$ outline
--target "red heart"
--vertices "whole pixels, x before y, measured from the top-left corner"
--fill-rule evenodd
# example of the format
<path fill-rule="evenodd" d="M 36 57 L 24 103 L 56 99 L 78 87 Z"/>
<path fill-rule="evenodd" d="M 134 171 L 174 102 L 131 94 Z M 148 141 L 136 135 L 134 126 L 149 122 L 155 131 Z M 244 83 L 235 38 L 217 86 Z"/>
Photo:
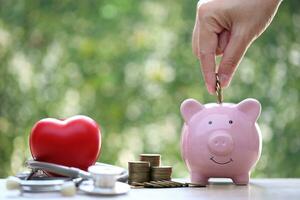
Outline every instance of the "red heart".
<path fill-rule="evenodd" d="M 92 119 L 85 116 L 74 116 L 65 120 L 59 120 L 51 118 L 42 119 L 35 124 L 31 132 L 29 140 L 31 153 L 34 159 L 34 160 L 47 162 L 64 165 L 66 166 L 79 168 L 83 170 L 87 170 L 87 168 L 95 163 L 100 152 L 101 144 L 101 134 L 98 124 Z"/>

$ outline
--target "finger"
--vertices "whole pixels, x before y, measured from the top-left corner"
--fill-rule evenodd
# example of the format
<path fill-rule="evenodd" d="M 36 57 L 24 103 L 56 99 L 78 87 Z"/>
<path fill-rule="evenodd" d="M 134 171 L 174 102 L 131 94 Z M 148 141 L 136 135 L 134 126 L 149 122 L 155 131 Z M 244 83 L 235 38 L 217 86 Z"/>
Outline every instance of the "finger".
<path fill-rule="evenodd" d="M 199 48 L 199 25 L 198 16 L 196 16 L 195 25 L 193 30 L 192 45 L 194 55 L 199 59 L 200 59 Z"/>
<path fill-rule="evenodd" d="M 220 78 L 221 86 L 222 87 L 228 87 L 235 71 L 241 59 L 244 55 L 251 42 L 246 34 L 237 33 L 231 35 L 229 42 L 224 51 L 224 52 L 219 68 L 218 73 Z"/>
<path fill-rule="evenodd" d="M 226 47 L 229 41 L 230 36 L 230 32 L 226 30 L 223 30 L 218 36 L 218 45 L 217 49 L 216 54 L 219 55 L 223 54 Z"/>
<path fill-rule="evenodd" d="M 194 53 L 197 58 L 200 59 L 202 72 L 207 89 L 209 93 L 214 93 L 215 91 L 215 76 L 214 71 L 216 63 L 215 62 L 215 54 L 217 43 L 217 36 L 216 34 L 209 31 L 204 27 L 205 23 L 201 24 L 199 23 L 199 19 L 197 14 L 193 33 L 192 43 L 193 51 Z M 210 36 L 215 35 L 214 38 Z M 211 40 L 215 40 L 212 43 Z"/>
<path fill-rule="evenodd" d="M 218 37 L 216 33 L 209 30 L 205 27 L 205 24 L 203 25 L 200 24 L 199 33 L 199 53 L 201 64 L 201 68 L 208 92 L 212 94 L 215 92 L 215 73 L 216 63 L 215 59 L 216 55 L 215 53 L 217 48 L 218 41 Z"/>
<path fill-rule="evenodd" d="M 193 44 L 194 52 L 198 58 L 200 58 L 202 72 L 207 89 L 210 94 L 215 93 L 215 84 L 216 80 L 215 78 L 216 62 L 215 60 L 216 56 L 216 52 L 218 44 L 218 34 L 222 32 L 223 27 L 220 27 L 218 23 L 211 23 L 214 22 L 212 15 L 213 11 L 211 5 L 207 2 L 199 1 L 197 8 L 197 13 L 196 20 L 193 37 Z"/>
<path fill-rule="evenodd" d="M 214 94 L 215 92 L 216 79 L 215 78 L 215 73 L 214 69 L 216 64 L 215 61 L 215 53 L 200 53 L 201 57 L 200 61 L 201 63 L 201 69 L 204 79 L 207 89 L 210 94 Z"/>

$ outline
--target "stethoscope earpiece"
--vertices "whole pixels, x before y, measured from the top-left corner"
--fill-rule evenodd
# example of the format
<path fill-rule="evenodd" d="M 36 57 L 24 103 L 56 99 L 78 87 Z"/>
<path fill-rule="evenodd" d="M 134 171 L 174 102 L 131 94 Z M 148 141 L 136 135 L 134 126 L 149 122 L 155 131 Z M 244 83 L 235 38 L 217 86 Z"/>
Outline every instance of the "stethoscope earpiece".
<path fill-rule="evenodd" d="M 74 182 L 73 181 L 69 181 L 65 183 L 64 183 L 61 188 L 61 191 L 60 191 L 63 196 L 74 196 L 76 193 L 76 186 Z"/>
<path fill-rule="evenodd" d="M 9 176 L 6 180 L 6 189 L 9 190 L 20 190 L 21 186 L 21 180 L 18 178 L 13 176 Z"/>

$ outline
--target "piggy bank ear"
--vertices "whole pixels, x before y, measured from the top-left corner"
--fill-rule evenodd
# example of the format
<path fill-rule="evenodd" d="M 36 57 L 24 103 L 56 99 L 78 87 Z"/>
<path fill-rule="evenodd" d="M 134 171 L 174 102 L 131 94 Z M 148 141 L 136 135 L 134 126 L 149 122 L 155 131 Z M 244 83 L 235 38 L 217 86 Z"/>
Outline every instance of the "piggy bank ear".
<path fill-rule="evenodd" d="M 254 122 L 256 122 L 260 114 L 261 110 L 261 104 L 255 99 L 251 99 L 249 98 L 244 100 L 237 105 L 237 109 L 243 112 Z"/>
<path fill-rule="evenodd" d="M 198 112 L 205 108 L 204 107 L 204 106 L 199 103 L 199 102 L 194 99 L 186 99 L 181 105 L 180 110 L 183 117 L 186 123 L 188 123 L 192 117 L 194 115 Z"/>

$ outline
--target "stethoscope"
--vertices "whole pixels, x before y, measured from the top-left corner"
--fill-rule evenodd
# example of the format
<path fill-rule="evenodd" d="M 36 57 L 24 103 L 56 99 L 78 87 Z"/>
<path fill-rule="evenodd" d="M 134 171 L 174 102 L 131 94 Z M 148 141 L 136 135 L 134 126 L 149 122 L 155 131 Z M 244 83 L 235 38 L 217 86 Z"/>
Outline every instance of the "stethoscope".
<path fill-rule="evenodd" d="M 97 163 L 89 167 L 87 172 L 80 169 L 51 163 L 29 160 L 26 164 L 31 170 L 31 172 L 8 177 L 6 183 L 7 190 L 18 190 L 22 193 L 28 192 L 32 193 L 43 192 L 59 192 L 65 196 L 72 196 L 76 194 L 77 189 L 81 192 L 94 195 L 118 195 L 127 193 L 130 189 L 130 185 L 126 184 L 128 178 L 128 174 L 126 170 L 120 167 L 103 163 Z M 62 176 L 58 178 L 45 176 L 44 171 Z"/>

